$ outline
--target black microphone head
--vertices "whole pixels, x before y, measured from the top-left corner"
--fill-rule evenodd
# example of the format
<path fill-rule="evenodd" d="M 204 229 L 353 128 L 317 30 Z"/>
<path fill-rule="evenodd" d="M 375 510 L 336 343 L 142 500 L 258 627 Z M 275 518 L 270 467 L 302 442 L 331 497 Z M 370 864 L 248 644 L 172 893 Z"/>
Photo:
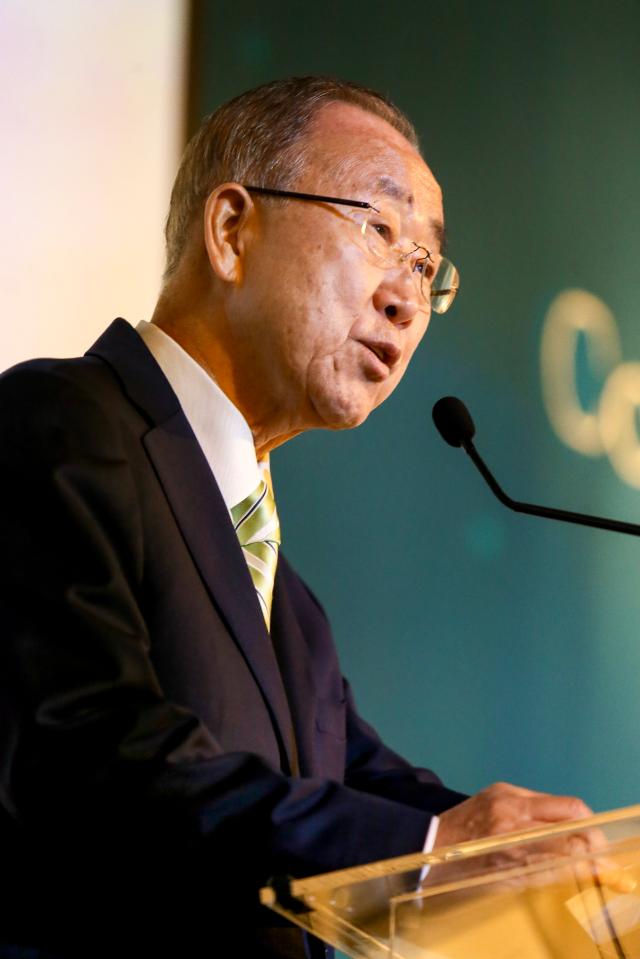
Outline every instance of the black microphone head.
<path fill-rule="evenodd" d="M 453 447 L 463 446 L 472 440 L 475 434 L 475 427 L 469 411 L 460 399 L 451 396 L 439 399 L 433 407 L 432 415 L 436 427 L 445 441 Z"/>

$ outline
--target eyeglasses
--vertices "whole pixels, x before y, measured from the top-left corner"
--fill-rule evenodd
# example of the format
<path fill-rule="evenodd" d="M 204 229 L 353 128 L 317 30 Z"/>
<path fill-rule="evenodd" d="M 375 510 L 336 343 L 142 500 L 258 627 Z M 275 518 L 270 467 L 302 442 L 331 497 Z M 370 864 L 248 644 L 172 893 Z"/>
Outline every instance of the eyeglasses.
<path fill-rule="evenodd" d="M 389 221 L 398 220 L 398 216 L 368 202 L 300 192 L 253 186 L 244 186 L 248 192 L 262 195 L 346 206 L 354 211 L 348 217 L 358 228 L 353 238 L 371 258 L 374 264 L 386 270 L 401 264 L 408 264 L 421 307 L 443 315 L 452 305 L 460 286 L 459 272 L 451 261 L 441 256 L 436 269 L 436 260 L 430 251 L 414 242 L 410 250 L 403 249 L 401 243 L 393 241 L 393 230 Z"/>

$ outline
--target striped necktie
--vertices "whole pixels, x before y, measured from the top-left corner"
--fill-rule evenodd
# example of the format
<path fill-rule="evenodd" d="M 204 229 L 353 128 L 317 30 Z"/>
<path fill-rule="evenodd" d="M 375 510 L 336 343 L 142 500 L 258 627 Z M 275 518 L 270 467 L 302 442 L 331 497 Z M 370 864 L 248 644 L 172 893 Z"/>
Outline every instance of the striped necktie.
<path fill-rule="evenodd" d="M 281 541 L 279 525 L 268 464 L 259 464 L 262 476 L 260 483 L 254 491 L 231 510 L 232 520 L 252 578 L 267 627 L 269 630 L 273 591 L 279 547 Z"/>

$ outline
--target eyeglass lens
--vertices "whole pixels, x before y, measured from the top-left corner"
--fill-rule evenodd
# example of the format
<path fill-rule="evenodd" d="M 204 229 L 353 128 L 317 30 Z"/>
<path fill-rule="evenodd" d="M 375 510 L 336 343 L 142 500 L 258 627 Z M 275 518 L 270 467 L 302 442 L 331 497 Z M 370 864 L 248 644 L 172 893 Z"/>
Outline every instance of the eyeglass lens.
<path fill-rule="evenodd" d="M 433 311 L 439 314 L 444 314 L 451 306 L 459 289 L 460 281 L 457 269 L 448 259 L 443 257 L 436 275 L 432 281 L 430 290 L 431 304 Z"/>
<path fill-rule="evenodd" d="M 359 232 L 374 261 L 386 269 L 405 259 L 410 266 L 416 290 L 423 302 L 430 304 L 432 310 L 441 315 L 449 309 L 454 300 L 460 285 L 459 275 L 455 266 L 445 257 L 441 258 L 436 275 L 430 280 L 426 262 L 427 252 L 422 248 L 416 246 L 415 252 L 400 253 L 396 244 L 390 245 L 384 222 L 380 220 L 378 214 L 374 212 L 356 220 L 360 223 Z"/>

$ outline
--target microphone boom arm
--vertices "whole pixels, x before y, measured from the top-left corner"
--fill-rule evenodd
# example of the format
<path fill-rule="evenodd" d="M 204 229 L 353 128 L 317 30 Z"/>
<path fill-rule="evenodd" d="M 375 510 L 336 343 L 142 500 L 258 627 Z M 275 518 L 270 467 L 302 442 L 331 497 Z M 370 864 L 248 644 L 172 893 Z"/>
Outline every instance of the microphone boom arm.
<path fill-rule="evenodd" d="M 571 523 L 620 532 L 636 536 L 640 535 L 640 525 L 568 511 L 519 502 L 508 496 L 500 486 L 477 451 L 471 439 L 462 439 L 461 444 L 464 449 L 480 472 L 494 494 L 506 507 L 520 513 L 539 516 Z"/>

